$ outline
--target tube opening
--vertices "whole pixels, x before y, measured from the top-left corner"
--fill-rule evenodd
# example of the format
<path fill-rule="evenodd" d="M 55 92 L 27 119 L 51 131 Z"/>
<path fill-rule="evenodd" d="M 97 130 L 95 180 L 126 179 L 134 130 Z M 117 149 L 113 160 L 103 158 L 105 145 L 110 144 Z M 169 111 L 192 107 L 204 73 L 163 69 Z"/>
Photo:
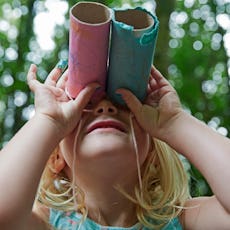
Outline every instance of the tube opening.
<path fill-rule="evenodd" d="M 110 11 L 107 7 L 102 4 L 91 2 L 82 2 L 77 4 L 72 8 L 71 12 L 72 16 L 79 20 L 79 21 L 90 24 L 99 24 L 104 23 L 110 20 L 111 19 L 111 15 Z"/>
<path fill-rule="evenodd" d="M 129 10 L 124 10 L 116 11 L 115 13 L 115 17 L 116 21 L 124 23 L 133 27 L 134 27 L 134 30 L 138 30 L 147 29 L 153 26 L 154 24 L 154 19 L 146 12 L 142 10 L 134 9 L 127 9 Z"/>

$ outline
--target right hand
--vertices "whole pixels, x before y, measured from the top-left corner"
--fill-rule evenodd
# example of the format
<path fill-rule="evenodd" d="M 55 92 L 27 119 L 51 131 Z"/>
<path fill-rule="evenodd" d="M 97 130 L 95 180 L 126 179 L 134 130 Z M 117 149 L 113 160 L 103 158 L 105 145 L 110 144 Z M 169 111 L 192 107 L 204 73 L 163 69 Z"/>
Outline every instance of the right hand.
<path fill-rule="evenodd" d="M 27 78 L 28 84 L 31 90 L 35 95 L 35 116 L 41 116 L 44 118 L 48 119 L 56 126 L 59 131 L 62 139 L 73 130 L 76 126 L 81 118 L 82 112 L 90 100 L 91 97 L 95 90 L 99 85 L 96 83 L 92 83 L 85 87 L 78 95 L 75 100 L 70 100 L 67 96 L 65 92 L 65 86 L 67 78 L 67 71 L 61 76 L 62 72 L 60 68 L 55 67 L 50 73 L 44 83 L 41 83 L 37 80 L 36 75 L 37 69 L 36 65 L 32 64 L 28 72 Z"/>
<path fill-rule="evenodd" d="M 149 80 L 147 97 L 144 104 L 139 101 L 133 93 L 126 89 L 118 89 L 117 93 L 121 94 L 127 105 L 131 111 L 142 128 L 152 136 L 160 139 L 165 140 L 168 133 L 171 129 L 175 121 L 181 113 L 183 111 L 181 105 L 179 98 L 175 90 L 165 78 L 161 74 L 157 69 L 152 66 Z"/>

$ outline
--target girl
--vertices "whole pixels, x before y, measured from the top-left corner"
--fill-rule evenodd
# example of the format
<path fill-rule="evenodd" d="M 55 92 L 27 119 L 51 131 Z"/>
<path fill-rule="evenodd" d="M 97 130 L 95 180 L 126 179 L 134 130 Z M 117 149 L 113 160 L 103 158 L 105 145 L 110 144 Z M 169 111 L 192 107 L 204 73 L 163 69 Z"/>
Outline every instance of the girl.
<path fill-rule="evenodd" d="M 15 229 L 64 229 L 127 229 L 131 230 L 142 229 L 190 229 L 194 230 L 217 229 L 230 229 L 230 187 L 229 183 L 230 173 L 228 166 L 230 159 L 230 143 L 228 139 L 213 131 L 204 124 L 182 110 L 180 102 L 175 91 L 158 70 L 152 66 L 146 101 L 143 105 L 130 91 L 123 89 L 117 91 L 126 102 L 128 109 L 116 106 L 105 97 L 95 104 L 89 106 L 90 99 L 94 92 L 99 87 L 97 83 L 90 84 L 82 90 L 75 100 L 69 100 L 65 93 L 66 71 L 61 78 L 62 68 L 54 68 L 43 84 L 36 80 L 36 65 L 31 65 L 27 78 L 30 89 L 35 93 L 35 114 L 0 152 L 0 229 L 8 230 Z M 211 197 L 190 198 L 186 173 L 176 153 L 173 149 L 182 154 L 201 171 L 209 183 L 215 195 Z"/>

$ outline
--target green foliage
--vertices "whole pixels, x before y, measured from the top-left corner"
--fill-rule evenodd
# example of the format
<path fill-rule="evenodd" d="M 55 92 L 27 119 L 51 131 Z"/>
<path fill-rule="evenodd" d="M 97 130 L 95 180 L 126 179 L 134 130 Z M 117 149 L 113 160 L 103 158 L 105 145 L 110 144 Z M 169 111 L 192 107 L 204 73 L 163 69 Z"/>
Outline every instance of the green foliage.
<path fill-rule="evenodd" d="M 223 44 L 223 37 L 225 32 L 218 24 L 216 18 L 221 13 L 229 14 L 230 4 L 222 1 L 202 1 L 162 0 L 156 2 L 156 10 L 160 23 L 160 28 L 154 64 L 166 75 L 175 87 L 185 108 L 194 115 L 205 122 L 218 131 L 226 134 L 230 129 L 230 122 L 228 118 L 230 114 L 229 77 L 227 71 L 227 63 L 228 59 Z M 38 76 L 42 82 L 49 72 L 60 58 L 68 58 L 68 44 L 69 8 L 77 2 L 76 0 L 62 1 L 67 8 L 63 16 L 66 22 L 56 24 L 52 39 L 55 44 L 51 50 L 42 50 L 38 43 L 35 28 L 35 20 L 39 14 L 49 12 L 49 8 L 46 3 L 53 1 L 41 0 L 1 0 L 0 5 L 0 149 L 29 118 L 33 111 L 33 97 L 26 83 L 26 74 L 31 63 L 38 64 Z M 191 190 L 193 195 L 199 195 L 212 194 L 201 174 L 191 165 L 190 171 L 191 179 Z M 100 0 L 99 2 L 112 7 L 121 7 L 124 3 L 133 6 L 147 4 L 153 1 L 141 0 L 136 1 L 124 0 Z M 44 27 L 49 26 L 44 23 Z M 47 15 L 47 23 L 49 19 Z"/>
<path fill-rule="evenodd" d="M 193 1 L 177 1 L 177 7 L 171 15 L 170 22 L 170 32 L 171 36 L 170 43 L 170 53 L 169 78 L 176 89 L 186 109 L 198 118 L 209 124 L 214 129 L 225 135 L 230 129 L 229 114 L 230 116 L 229 77 L 227 71 L 227 57 L 222 38 L 226 32 L 217 23 L 216 19 L 220 13 L 230 13 L 226 11 L 230 5 L 215 1 L 194 1 L 194 4 L 188 5 Z M 190 170 L 191 182 L 191 192 L 194 196 L 211 194 L 211 191 L 201 174 L 192 166 Z"/>

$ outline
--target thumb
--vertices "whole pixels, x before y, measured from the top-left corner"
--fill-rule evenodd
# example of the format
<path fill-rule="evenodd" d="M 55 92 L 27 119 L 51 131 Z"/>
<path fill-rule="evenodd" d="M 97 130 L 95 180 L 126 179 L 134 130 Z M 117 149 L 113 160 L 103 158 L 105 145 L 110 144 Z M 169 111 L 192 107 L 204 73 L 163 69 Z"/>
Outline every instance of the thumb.
<path fill-rule="evenodd" d="M 136 96 L 130 91 L 126 89 L 119 89 L 115 92 L 118 94 L 120 94 L 127 105 L 128 107 L 138 120 L 138 117 L 140 114 L 142 108 L 142 104 Z"/>
<path fill-rule="evenodd" d="M 76 106 L 77 107 L 81 110 L 83 110 L 89 102 L 92 96 L 95 91 L 96 90 L 101 87 L 98 83 L 92 83 L 88 85 L 83 89 L 82 89 L 78 95 L 74 101 L 73 99 L 73 101 Z"/>
<path fill-rule="evenodd" d="M 124 89 L 120 89 L 116 91 L 116 92 L 120 94 L 126 103 L 128 107 L 134 115 L 137 121 L 142 128 L 152 136 L 153 136 L 155 132 L 155 128 L 159 117 L 158 110 L 146 104 L 143 105 L 138 99 L 135 95 L 128 90 Z"/>

